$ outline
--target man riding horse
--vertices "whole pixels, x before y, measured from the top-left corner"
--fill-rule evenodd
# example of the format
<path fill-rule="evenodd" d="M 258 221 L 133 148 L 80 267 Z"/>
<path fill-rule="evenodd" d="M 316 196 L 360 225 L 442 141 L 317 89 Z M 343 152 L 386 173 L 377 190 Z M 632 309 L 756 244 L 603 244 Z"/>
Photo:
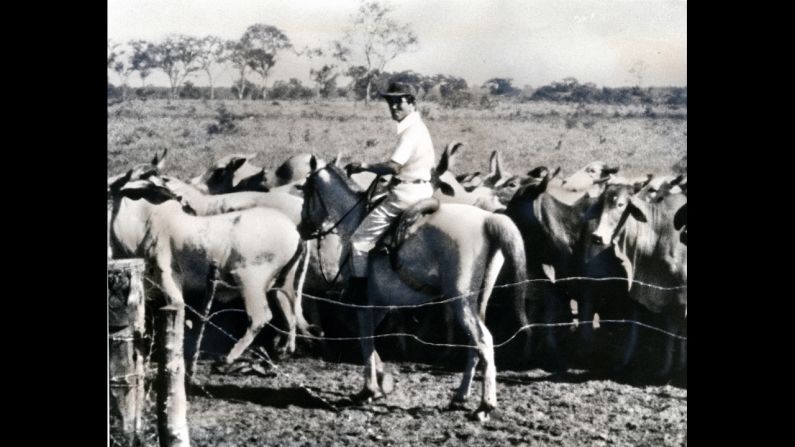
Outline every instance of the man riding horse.
<path fill-rule="evenodd" d="M 351 238 L 351 273 L 348 294 L 353 303 L 366 303 L 368 255 L 370 251 L 403 211 L 414 204 L 433 195 L 433 189 L 430 182 L 435 160 L 433 144 L 428 130 L 417 111 L 415 90 L 412 85 L 400 82 L 393 82 L 382 96 L 386 100 L 393 120 L 397 122 L 398 141 L 391 157 L 387 162 L 371 164 L 354 162 L 346 166 L 347 175 L 368 170 L 378 175 L 393 175 L 389 190 L 385 199 L 368 214 Z"/>

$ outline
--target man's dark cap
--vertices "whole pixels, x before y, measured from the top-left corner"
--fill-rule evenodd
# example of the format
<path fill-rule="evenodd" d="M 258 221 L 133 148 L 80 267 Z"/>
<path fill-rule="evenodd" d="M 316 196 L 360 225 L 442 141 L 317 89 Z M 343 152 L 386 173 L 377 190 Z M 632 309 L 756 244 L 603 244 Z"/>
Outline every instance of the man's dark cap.
<path fill-rule="evenodd" d="M 411 97 L 416 98 L 416 90 L 414 86 L 410 84 L 402 82 L 392 82 L 386 92 L 381 92 L 379 95 L 385 99 L 389 99 L 402 97 L 407 96 Z"/>

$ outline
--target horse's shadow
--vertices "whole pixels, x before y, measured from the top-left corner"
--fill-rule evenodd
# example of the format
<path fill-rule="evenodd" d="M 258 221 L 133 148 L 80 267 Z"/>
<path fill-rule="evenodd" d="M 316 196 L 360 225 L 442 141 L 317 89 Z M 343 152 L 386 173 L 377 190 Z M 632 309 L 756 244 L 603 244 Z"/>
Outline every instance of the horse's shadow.
<path fill-rule="evenodd" d="M 291 405 L 309 409 L 322 409 L 336 411 L 343 405 L 327 400 L 317 395 L 309 389 L 301 387 L 292 387 L 274 388 L 258 386 L 254 387 L 233 385 L 203 385 L 191 387 L 189 391 L 189 395 L 215 398 L 233 401 L 254 403 L 259 405 L 277 408 L 286 408 Z M 340 404 L 344 403 L 344 399 L 340 399 Z"/>
<path fill-rule="evenodd" d="M 331 395 L 331 400 L 319 396 L 307 388 L 301 387 L 272 388 L 266 387 L 250 387 L 234 385 L 203 385 L 190 387 L 188 391 L 190 396 L 200 396 L 239 402 L 247 402 L 264 406 L 284 409 L 291 405 L 308 409 L 321 409 L 336 412 L 347 410 L 356 410 L 379 414 L 402 412 L 415 416 L 419 414 L 452 411 L 464 411 L 460 408 L 434 407 L 420 407 L 406 408 L 389 404 L 387 400 L 380 399 L 373 402 L 364 402 L 344 393 L 336 392 L 324 393 Z"/>

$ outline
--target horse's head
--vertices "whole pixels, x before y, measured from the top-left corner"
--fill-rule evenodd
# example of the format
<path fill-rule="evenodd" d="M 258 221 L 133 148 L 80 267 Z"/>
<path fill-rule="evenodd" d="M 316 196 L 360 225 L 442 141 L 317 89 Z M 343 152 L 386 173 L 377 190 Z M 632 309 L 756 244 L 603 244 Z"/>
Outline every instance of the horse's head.
<path fill-rule="evenodd" d="M 363 192 L 355 182 L 348 178 L 343 169 L 333 162 L 319 169 L 315 164 L 302 187 L 304 198 L 301 215 L 301 222 L 298 227 L 298 231 L 303 239 L 313 239 L 331 232 L 348 214 L 357 205 L 356 200 L 361 200 Z"/>

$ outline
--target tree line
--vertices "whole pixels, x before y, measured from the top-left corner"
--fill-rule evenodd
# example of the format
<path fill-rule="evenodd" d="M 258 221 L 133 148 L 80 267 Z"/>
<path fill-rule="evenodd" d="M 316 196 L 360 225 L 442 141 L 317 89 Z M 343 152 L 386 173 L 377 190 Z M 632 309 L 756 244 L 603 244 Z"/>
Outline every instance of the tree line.
<path fill-rule="evenodd" d="M 376 0 L 363 0 L 353 14 L 340 39 L 334 40 L 324 47 L 296 48 L 286 34 L 276 26 L 260 23 L 249 26 L 238 40 L 227 40 L 211 35 L 200 37 L 172 33 L 157 41 L 138 39 L 122 43 L 108 40 L 107 70 L 116 75 L 117 83 L 108 82 L 108 98 L 125 100 L 132 95 L 141 98 L 176 98 L 213 99 L 220 98 L 285 100 L 344 97 L 367 102 L 377 97 L 377 92 L 393 81 L 411 82 L 417 87 L 421 98 L 426 101 L 436 101 L 447 107 L 481 106 L 488 107 L 498 98 L 518 101 L 599 102 L 618 104 L 645 103 L 664 103 L 675 106 L 687 105 L 687 88 L 641 88 L 643 67 L 634 67 L 632 73 L 637 76 L 638 83 L 635 87 L 602 88 L 570 78 L 534 89 L 528 86 L 516 88 L 511 78 L 493 78 L 479 86 L 471 86 L 461 77 L 445 74 L 425 75 L 413 71 L 389 72 L 386 66 L 399 55 L 416 50 L 419 44 L 418 38 L 409 25 L 395 21 L 391 16 L 393 9 L 388 3 Z M 308 60 L 311 85 L 305 87 L 299 79 L 277 80 L 269 89 L 266 85 L 272 69 L 283 55 L 290 52 Z M 169 88 L 148 87 L 145 81 L 155 71 L 161 71 L 169 79 Z M 217 87 L 216 81 L 221 72 L 231 69 L 234 75 L 231 87 Z M 203 74 L 208 87 L 197 87 L 192 79 Z M 140 81 L 140 88 L 133 88 L 130 81 L 136 74 Z M 337 85 L 341 75 L 351 80 L 345 85 Z"/>

